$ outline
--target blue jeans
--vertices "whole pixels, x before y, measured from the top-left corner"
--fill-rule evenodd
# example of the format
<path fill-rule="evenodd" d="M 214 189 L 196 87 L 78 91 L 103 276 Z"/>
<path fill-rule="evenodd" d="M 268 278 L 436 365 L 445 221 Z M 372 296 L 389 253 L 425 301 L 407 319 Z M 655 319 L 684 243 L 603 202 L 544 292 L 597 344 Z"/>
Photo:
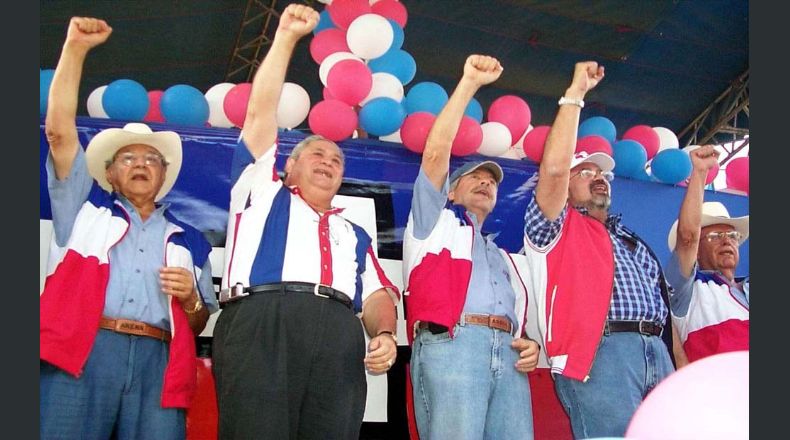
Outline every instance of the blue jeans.
<path fill-rule="evenodd" d="M 559 375 L 554 375 L 556 389 L 559 399 L 570 418 L 574 438 L 623 437 L 632 416 L 647 394 L 663 379 L 674 371 L 670 356 L 661 337 L 644 335 L 634 332 L 620 332 L 602 336 L 588 381 L 582 382 Z"/>
<path fill-rule="evenodd" d="M 102 329 L 98 333 L 87 362 L 80 377 L 76 378 L 44 361 L 40 361 L 40 439 L 47 439 L 181 439 L 185 439 L 185 410 L 173 408 L 162 408 L 160 404 L 164 369 L 168 359 L 168 344 L 149 337 L 125 335 Z"/>
<path fill-rule="evenodd" d="M 427 330 L 419 330 L 413 344 L 411 362 L 411 372 L 416 420 L 420 438 L 424 440 L 500 439 L 533 439 L 533 425 L 530 386 L 527 376 L 514 368 L 519 353 L 509 346 L 513 337 L 507 333 L 478 325 L 456 325 L 455 338 L 451 339 L 449 333 L 433 334 Z"/>

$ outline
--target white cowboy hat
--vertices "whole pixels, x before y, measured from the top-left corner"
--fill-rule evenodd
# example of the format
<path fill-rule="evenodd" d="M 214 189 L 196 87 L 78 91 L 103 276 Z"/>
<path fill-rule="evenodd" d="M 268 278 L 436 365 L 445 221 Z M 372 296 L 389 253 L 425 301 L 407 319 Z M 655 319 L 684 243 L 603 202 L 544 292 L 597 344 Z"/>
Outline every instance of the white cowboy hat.
<path fill-rule="evenodd" d="M 730 215 L 726 207 L 721 202 L 706 202 L 702 205 L 701 228 L 712 225 L 723 224 L 734 226 L 735 230 L 742 234 L 741 244 L 749 235 L 749 215 L 745 216 L 733 218 Z M 668 237 L 668 243 L 670 250 L 674 251 L 676 245 L 678 221 L 676 219 L 671 228 Z"/>
<path fill-rule="evenodd" d="M 601 152 L 596 152 L 589 154 L 586 152 L 582 151 L 575 154 L 570 165 L 570 170 L 581 164 L 587 162 L 593 163 L 599 166 L 602 172 L 612 171 L 615 166 L 615 163 L 612 157 L 605 153 Z"/>
<path fill-rule="evenodd" d="M 111 128 L 103 130 L 93 137 L 87 147 L 85 152 L 88 171 L 103 189 L 112 193 L 113 189 L 106 177 L 107 161 L 112 160 L 117 151 L 126 146 L 136 144 L 142 144 L 150 146 L 159 151 L 168 163 L 163 184 L 155 198 L 156 202 L 164 197 L 173 186 L 179 173 L 182 162 L 182 151 L 181 140 L 178 134 L 172 131 L 164 131 L 154 132 L 144 123 L 128 123 L 122 128 Z"/>

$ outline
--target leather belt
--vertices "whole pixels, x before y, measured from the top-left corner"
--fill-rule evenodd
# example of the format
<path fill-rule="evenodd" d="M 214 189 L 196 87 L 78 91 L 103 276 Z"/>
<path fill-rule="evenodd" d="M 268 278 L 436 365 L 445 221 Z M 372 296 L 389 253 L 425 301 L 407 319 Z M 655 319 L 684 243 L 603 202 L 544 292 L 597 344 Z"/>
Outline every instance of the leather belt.
<path fill-rule="evenodd" d="M 119 333 L 141 336 L 145 336 L 160 340 L 167 342 L 171 341 L 171 336 L 170 332 L 142 322 L 125 319 L 113 319 L 102 316 L 100 320 L 100 328 L 110 330 Z"/>
<path fill-rule="evenodd" d="M 649 321 L 607 321 L 604 330 L 605 334 L 613 332 L 637 332 L 646 335 L 661 336 L 663 329 L 662 325 Z"/>
<path fill-rule="evenodd" d="M 223 304 L 235 301 L 253 294 L 262 293 L 279 293 L 283 294 L 287 292 L 307 293 L 337 301 L 352 310 L 353 304 L 349 296 L 327 285 L 302 282 L 283 282 L 279 283 L 266 284 L 246 287 L 239 283 L 228 289 L 223 289 L 220 291 L 219 302 Z"/>
<path fill-rule="evenodd" d="M 481 314 L 464 314 L 461 321 L 466 324 L 481 325 L 506 332 L 513 335 L 513 326 L 509 319 L 505 316 Z M 444 333 L 448 331 L 447 327 L 436 323 L 424 321 L 420 321 L 418 328 L 427 330 L 434 334 Z"/>

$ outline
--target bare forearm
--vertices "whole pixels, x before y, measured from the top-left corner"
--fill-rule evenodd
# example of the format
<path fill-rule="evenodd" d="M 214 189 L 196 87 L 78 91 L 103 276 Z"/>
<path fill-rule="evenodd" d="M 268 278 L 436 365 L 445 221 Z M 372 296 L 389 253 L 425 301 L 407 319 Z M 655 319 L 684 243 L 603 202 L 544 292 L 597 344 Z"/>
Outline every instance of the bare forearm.
<path fill-rule="evenodd" d="M 396 333 L 397 313 L 396 307 L 388 292 L 384 290 L 380 290 L 371 295 L 363 304 L 362 320 L 365 328 L 368 334 L 373 337 L 384 331 Z"/>

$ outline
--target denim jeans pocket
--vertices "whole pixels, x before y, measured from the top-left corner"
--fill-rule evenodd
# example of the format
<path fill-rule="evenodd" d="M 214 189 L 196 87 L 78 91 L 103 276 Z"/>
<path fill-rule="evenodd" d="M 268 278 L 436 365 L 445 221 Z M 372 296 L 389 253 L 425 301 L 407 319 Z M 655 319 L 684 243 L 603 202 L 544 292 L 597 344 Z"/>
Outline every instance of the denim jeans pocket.
<path fill-rule="evenodd" d="M 433 333 L 427 329 L 420 329 L 418 336 L 422 344 L 435 344 L 447 342 L 451 341 L 451 339 L 449 331 L 444 332 L 436 334 Z M 458 328 L 454 329 L 457 333 Z"/>

